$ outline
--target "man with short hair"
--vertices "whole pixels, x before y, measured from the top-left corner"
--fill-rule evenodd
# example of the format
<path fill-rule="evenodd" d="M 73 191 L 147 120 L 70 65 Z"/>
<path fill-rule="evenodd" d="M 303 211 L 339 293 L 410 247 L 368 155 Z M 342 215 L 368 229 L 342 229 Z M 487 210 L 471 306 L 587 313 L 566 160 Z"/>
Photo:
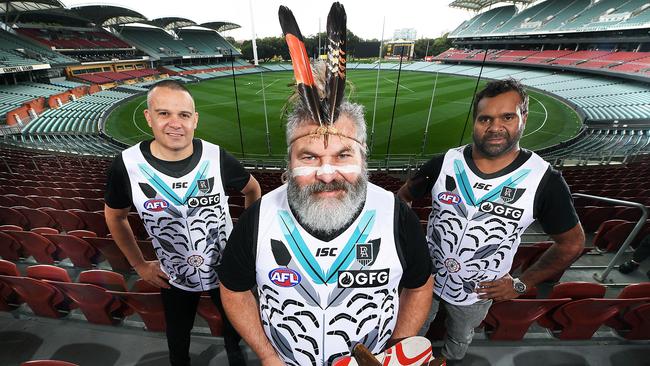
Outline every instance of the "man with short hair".
<path fill-rule="evenodd" d="M 444 155 L 431 159 L 400 189 L 398 195 L 408 203 L 431 192 L 432 208 L 427 227 L 427 238 L 435 276 L 435 293 L 430 320 L 434 318 L 441 302 L 447 310 L 447 333 L 441 354 L 450 361 L 464 358 L 476 328 L 485 317 L 492 302 L 513 299 L 525 293 L 529 289 L 570 265 L 580 254 L 584 245 L 584 234 L 574 209 L 568 187 L 560 174 L 536 154 L 519 146 L 528 115 L 528 95 L 520 83 L 512 79 L 489 82 L 475 97 L 474 108 L 473 144 L 451 149 Z M 518 278 L 513 278 L 508 274 L 523 233 L 536 219 L 555 242 L 542 257 Z M 420 333 L 426 333 L 426 326 Z"/>
<path fill-rule="evenodd" d="M 243 192 L 246 207 L 261 196 L 260 185 L 241 165 L 237 160 L 217 145 L 193 138 L 198 121 L 193 98 L 184 85 L 172 80 L 165 80 L 154 85 L 147 94 L 147 108 L 144 115 L 153 133 L 153 140 L 142 142 L 124 151 L 116 157 L 109 171 L 105 203 L 105 218 L 113 238 L 140 277 L 160 290 L 165 312 L 166 330 L 171 365 L 190 365 L 189 349 L 190 335 L 201 293 L 207 291 L 223 315 L 218 287 L 219 281 L 215 268 L 221 260 L 223 249 L 232 227 L 225 189 L 229 187 Z M 153 243 L 158 260 L 146 261 L 136 242 L 127 218 L 131 207 L 135 207 Z M 246 365 L 238 344 L 240 338 L 224 314 L 224 339 L 230 365 Z"/>
<path fill-rule="evenodd" d="M 224 307 L 235 327 L 265 365 L 331 365 L 334 360 L 350 353 L 352 346 L 360 342 L 376 355 L 395 340 L 415 335 L 422 325 L 431 302 L 432 280 L 425 239 L 415 214 L 393 194 L 368 182 L 366 163 L 366 129 L 362 106 L 344 101 L 338 109 L 338 117 L 333 125 L 321 126 L 311 118 L 304 101 L 298 102 L 288 120 L 286 133 L 289 159 L 286 175 L 287 183 L 264 196 L 241 216 L 230 237 L 219 272 Z M 256 287 L 259 300 L 258 305 L 251 290 Z"/>

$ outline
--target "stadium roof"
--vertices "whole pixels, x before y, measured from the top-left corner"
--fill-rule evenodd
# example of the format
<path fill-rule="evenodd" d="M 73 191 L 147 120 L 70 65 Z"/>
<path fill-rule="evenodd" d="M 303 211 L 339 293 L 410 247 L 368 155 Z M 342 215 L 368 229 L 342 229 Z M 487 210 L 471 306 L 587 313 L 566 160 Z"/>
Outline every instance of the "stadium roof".
<path fill-rule="evenodd" d="M 188 26 L 197 25 L 197 23 L 189 19 L 177 17 L 163 17 L 161 18 L 154 19 L 149 22 L 149 24 L 168 30 L 180 28 Z"/>
<path fill-rule="evenodd" d="M 108 26 L 140 22 L 146 23 L 148 20 L 145 16 L 133 10 L 123 7 L 108 5 L 87 5 L 70 8 L 81 16 L 90 20 L 98 26 Z"/>
<path fill-rule="evenodd" d="M 51 9 L 58 8 L 63 8 L 64 4 L 57 0 L 38 0 L 20 1 L 2 0 L 0 3 L 0 13 L 5 14 L 3 13 L 21 12 L 30 11 Z"/>
<path fill-rule="evenodd" d="M 207 22 L 199 25 L 203 27 L 212 29 L 218 32 L 226 31 L 234 29 L 240 28 L 241 26 L 237 24 L 229 22 Z"/>
<path fill-rule="evenodd" d="M 471 10 L 478 11 L 486 7 L 499 3 L 511 3 L 515 4 L 517 3 L 528 4 L 532 3 L 537 0 L 484 0 L 456 0 L 449 4 L 450 7 L 452 7 Z"/>
<path fill-rule="evenodd" d="M 87 26 L 91 21 L 81 16 L 77 13 L 69 9 L 63 8 L 55 8 L 51 9 L 25 12 L 20 12 L 20 21 L 23 23 L 56 23 L 65 25 L 80 26 Z"/>

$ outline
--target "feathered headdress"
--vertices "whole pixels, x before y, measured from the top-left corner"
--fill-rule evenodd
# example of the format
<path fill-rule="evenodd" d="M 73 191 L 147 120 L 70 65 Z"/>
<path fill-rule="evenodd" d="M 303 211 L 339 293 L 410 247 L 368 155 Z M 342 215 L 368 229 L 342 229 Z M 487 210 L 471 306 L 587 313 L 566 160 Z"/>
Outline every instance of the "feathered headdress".
<path fill-rule="evenodd" d="M 291 56 L 298 92 L 312 119 L 320 125 L 313 133 L 294 138 L 291 142 L 305 136 L 323 136 L 326 148 L 329 135 L 343 136 L 332 126 L 338 117 L 338 109 L 343 99 L 345 87 L 346 71 L 346 13 L 341 3 L 335 2 L 332 6 L 328 15 L 327 22 L 328 53 L 325 78 L 325 90 L 321 98 L 314 79 L 309 58 L 306 51 L 302 35 L 291 10 L 284 6 L 279 7 L 279 19 Z"/>

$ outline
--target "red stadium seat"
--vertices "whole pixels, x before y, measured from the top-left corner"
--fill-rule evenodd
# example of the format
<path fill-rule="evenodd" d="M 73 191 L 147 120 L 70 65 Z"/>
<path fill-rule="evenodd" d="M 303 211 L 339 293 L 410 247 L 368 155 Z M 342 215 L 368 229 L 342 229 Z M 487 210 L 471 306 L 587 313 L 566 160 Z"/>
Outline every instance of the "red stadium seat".
<path fill-rule="evenodd" d="M 55 222 L 57 227 L 66 232 L 74 230 L 85 229 L 85 223 L 81 219 L 81 218 L 71 211 L 48 208 L 46 209 L 44 208 L 40 210 L 49 215 Z"/>
<path fill-rule="evenodd" d="M 159 332 L 164 332 L 166 328 L 166 324 L 164 314 L 164 310 L 162 300 L 160 293 L 117 292 L 112 290 L 113 294 L 120 297 L 122 301 L 128 304 L 142 319 L 148 331 Z"/>
<path fill-rule="evenodd" d="M 13 261 L 18 261 L 21 257 L 25 257 L 27 256 L 20 244 L 14 237 L 4 231 L 0 231 L 0 257 L 6 260 Z"/>
<path fill-rule="evenodd" d="M 62 209 L 69 210 L 75 209 L 78 210 L 86 210 L 85 206 L 78 199 L 69 197 L 55 197 L 54 199 L 59 203 L 62 208 Z"/>
<path fill-rule="evenodd" d="M 544 247 L 533 245 L 520 245 L 517 249 L 511 267 L 510 273 L 512 273 L 522 266 L 526 265 L 534 258 L 538 258 L 541 252 L 545 251 Z"/>
<path fill-rule="evenodd" d="M 104 257 L 109 263 L 114 271 L 119 271 L 126 272 L 131 270 L 131 266 L 126 258 L 112 238 L 96 237 L 86 237 L 85 240 L 91 245 L 101 252 Z"/>
<path fill-rule="evenodd" d="M 610 228 L 601 236 L 599 234 L 598 242 L 596 242 L 596 238 L 594 239 L 594 243 L 599 249 L 604 250 L 608 252 L 616 252 L 621 246 L 630 234 L 637 223 L 633 222 L 626 221 Z"/>
<path fill-rule="evenodd" d="M 75 267 L 84 268 L 91 268 L 101 261 L 100 253 L 91 245 L 85 240 L 77 236 L 66 234 L 43 234 L 48 239 L 55 245 L 68 257 Z"/>
<path fill-rule="evenodd" d="M 49 227 L 38 227 L 30 230 L 30 231 L 41 235 L 48 234 L 58 234 L 59 232 L 57 229 Z"/>
<path fill-rule="evenodd" d="M 590 339 L 599 327 L 618 314 L 624 308 L 646 303 L 648 299 L 615 299 L 589 298 L 587 299 L 577 300 L 563 305 L 554 312 L 553 319 L 559 326 L 559 330 L 554 334 L 560 339 Z"/>
<path fill-rule="evenodd" d="M 54 220 L 46 213 L 34 208 L 22 207 L 13 207 L 18 211 L 27 219 L 28 223 L 28 228 L 47 227 L 54 227 L 56 224 Z"/>
<path fill-rule="evenodd" d="M 127 286 L 123 275 L 115 272 L 104 270 L 88 270 L 80 273 L 78 282 L 96 285 L 109 290 L 127 292 Z"/>
<path fill-rule="evenodd" d="M 585 216 L 582 224 L 586 231 L 590 232 L 594 232 L 597 230 L 601 223 L 615 217 L 616 208 L 612 206 L 606 207 L 596 207 L 588 212 Z"/>
<path fill-rule="evenodd" d="M 38 207 L 36 208 L 52 208 L 61 209 L 63 208 L 60 203 L 56 200 L 50 197 L 31 195 L 30 195 L 26 197 L 32 200 L 36 203 Z"/>
<path fill-rule="evenodd" d="M 7 196 L 8 195 L 0 195 L 0 206 L 12 207 L 17 205 L 17 204 L 12 198 Z"/>
<path fill-rule="evenodd" d="M 222 317 L 216 306 L 212 300 L 210 296 L 201 296 L 197 310 L 198 314 L 207 321 L 213 336 L 223 336 L 223 322 Z"/>
<path fill-rule="evenodd" d="M 25 301 L 36 315 L 53 318 L 59 318 L 66 315 L 70 308 L 63 294 L 56 288 L 42 281 L 27 277 L 0 275 L 0 281 L 12 287 L 15 292 Z"/>
<path fill-rule="evenodd" d="M 22 213 L 12 208 L 8 207 L 4 207 L 0 206 L 0 225 L 5 225 L 7 224 L 12 225 L 16 225 L 22 228 L 28 228 L 28 221 Z"/>
<path fill-rule="evenodd" d="M 103 288 L 92 284 L 63 282 L 46 280 L 46 282 L 54 286 L 64 293 L 69 298 L 80 308 L 87 320 L 91 323 L 109 325 L 116 324 L 131 312 L 127 305 L 122 303 L 120 299 Z"/>
<path fill-rule="evenodd" d="M 14 206 L 22 206 L 32 208 L 36 208 L 40 207 L 38 203 L 33 200 L 32 199 L 25 196 L 13 195 L 5 195 L 5 197 L 9 198 L 14 202 Z"/>
<path fill-rule="evenodd" d="M 560 306 L 570 301 L 570 297 L 561 299 L 515 299 L 493 303 L 484 321 L 486 325 L 486 332 L 491 340 L 522 340 L 528 329 L 536 320 Z"/>
<path fill-rule="evenodd" d="M 11 311 L 15 309 L 25 301 L 8 285 L 0 281 L 0 311 Z M 4 275 L 15 276 L 21 276 L 15 264 L 11 262 L 4 260 L 0 259 L 0 274 Z"/>
<path fill-rule="evenodd" d="M 103 214 L 98 212 L 90 212 L 79 210 L 73 210 L 74 213 L 81 218 L 85 225 L 87 230 L 92 231 L 96 233 L 98 237 L 106 237 L 110 233 L 106 224 L 106 222 Z"/>
<path fill-rule="evenodd" d="M 612 219 L 603 222 L 599 226 L 596 232 L 596 235 L 593 240 L 593 245 L 598 248 L 603 248 L 603 249 L 607 246 L 607 242 L 605 239 L 605 235 L 608 231 L 617 226 L 628 221 L 620 219 Z"/>
<path fill-rule="evenodd" d="M 624 329 L 616 329 L 617 333 L 627 339 L 634 340 L 646 340 L 650 339 L 650 302 L 641 305 L 629 308 L 623 316 L 623 320 L 626 325 Z"/>
<path fill-rule="evenodd" d="M 25 362 L 20 365 L 21 366 L 78 366 L 80 365 L 64 361 L 54 360 L 34 360 L 32 361 Z"/>
<path fill-rule="evenodd" d="M 27 277 L 42 280 L 48 280 L 64 282 L 72 282 L 67 271 L 63 268 L 50 265 L 35 265 L 27 267 L 26 272 Z"/>
<path fill-rule="evenodd" d="M 587 282 L 576 281 L 574 282 L 569 282 L 559 283 L 554 286 L 548 297 L 551 299 L 569 298 L 573 300 L 579 300 L 589 298 L 604 298 L 607 288 L 602 284 Z M 552 311 L 538 318 L 538 322 L 541 326 L 551 330 L 556 330 L 560 329 L 560 324 L 553 319 L 553 313 Z"/>
<path fill-rule="evenodd" d="M 104 200 L 100 198 L 89 198 L 83 197 L 85 198 L 78 198 L 79 201 L 85 206 L 87 211 L 103 211 L 104 209 Z"/>
<path fill-rule="evenodd" d="M 42 235 L 29 231 L 5 231 L 10 235 L 16 239 L 20 243 L 21 247 L 39 263 L 48 264 L 53 264 L 57 261 L 59 261 L 65 257 L 65 254 L 61 251 L 50 241 Z"/>

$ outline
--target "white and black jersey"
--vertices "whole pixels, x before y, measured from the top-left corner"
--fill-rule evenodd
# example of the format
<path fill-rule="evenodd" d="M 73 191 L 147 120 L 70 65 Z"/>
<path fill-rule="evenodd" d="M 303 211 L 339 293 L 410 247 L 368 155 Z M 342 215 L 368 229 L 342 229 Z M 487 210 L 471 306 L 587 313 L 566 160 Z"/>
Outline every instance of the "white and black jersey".
<path fill-rule="evenodd" d="M 262 323 L 268 338 L 287 365 L 328 365 L 341 356 L 348 355 L 354 344 L 361 342 L 375 353 L 382 351 L 396 324 L 399 307 L 398 287 L 417 288 L 427 282 L 431 272 L 425 241 L 416 216 L 390 193 L 369 183 L 365 203 L 351 223 L 333 236 L 325 237 L 306 230 L 295 216 L 288 205 L 285 185 L 264 196 L 261 201 L 242 216 L 230 238 L 219 273 L 225 286 L 234 291 L 245 291 L 257 286 Z M 402 243 L 405 235 L 410 235 L 409 241 Z M 400 233 L 401 229 L 413 232 L 408 234 Z"/>
<path fill-rule="evenodd" d="M 120 160 L 110 176 L 118 176 L 126 174 L 128 178 L 128 199 L 139 214 L 148 233 L 152 238 L 154 248 L 162 269 L 170 278 L 170 283 L 179 288 L 189 291 L 206 291 L 217 287 L 219 283 L 215 267 L 220 262 L 224 246 L 232 228 L 232 223 L 228 207 L 228 201 L 222 181 L 221 149 L 216 145 L 196 140 L 195 144 L 200 146 L 189 159 L 183 171 L 171 172 L 160 166 L 160 162 L 147 157 L 150 153 L 149 149 L 138 144 L 122 152 Z M 118 187 L 119 180 L 109 180 L 106 203 L 111 207 L 118 208 L 110 205 L 125 201 L 125 194 L 115 194 L 120 189 L 125 192 L 127 187 Z"/>
<path fill-rule="evenodd" d="M 568 189 L 559 174 L 555 173 L 549 165 L 537 155 L 528 151 L 523 150 L 511 165 L 501 171 L 493 174 L 482 174 L 472 161 L 470 145 L 449 150 L 442 159 L 438 159 L 423 168 L 411 181 L 410 190 L 415 197 L 422 196 L 422 188 L 426 186 L 432 197 L 432 210 L 428 220 L 427 237 L 435 275 L 435 293 L 447 302 L 459 305 L 468 305 L 479 301 L 475 286 L 480 282 L 494 280 L 503 276 L 510 270 L 513 258 L 521 240 L 521 236 L 528 226 L 538 219 L 548 234 L 562 233 L 576 225 L 577 218 Z"/>

